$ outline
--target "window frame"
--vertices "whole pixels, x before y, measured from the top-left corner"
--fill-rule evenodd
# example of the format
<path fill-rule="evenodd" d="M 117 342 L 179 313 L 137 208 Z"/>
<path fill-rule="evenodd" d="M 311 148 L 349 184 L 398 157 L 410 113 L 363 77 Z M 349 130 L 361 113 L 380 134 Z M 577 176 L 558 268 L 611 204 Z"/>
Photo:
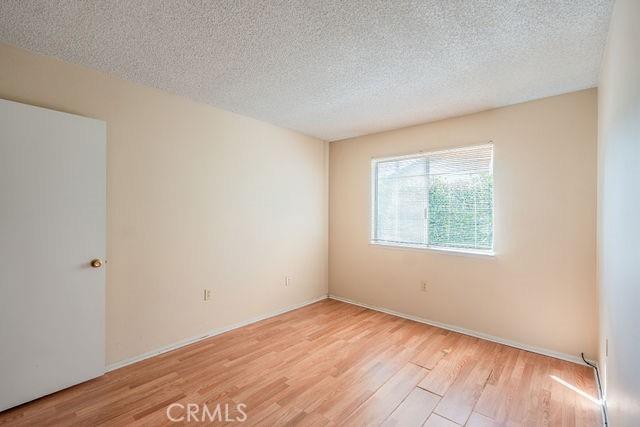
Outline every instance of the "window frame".
<path fill-rule="evenodd" d="M 492 244 L 490 249 L 461 248 L 440 246 L 427 244 L 422 244 L 395 242 L 380 241 L 376 240 L 377 191 L 378 181 L 378 170 L 377 165 L 384 162 L 426 157 L 432 155 L 460 149 L 490 146 L 492 150 L 491 173 L 492 179 L 494 174 L 495 146 L 492 140 L 486 143 L 448 147 L 432 150 L 421 150 L 415 153 L 381 157 L 371 157 L 369 219 L 370 225 L 369 244 L 373 246 L 392 249 L 406 249 L 423 251 L 423 250 L 455 255 L 471 256 L 492 257 L 496 256 L 495 247 L 496 234 L 495 229 L 495 182 L 494 180 L 492 195 Z M 428 199 L 429 189 L 427 191 L 426 199 L 427 243 L 428 241 L 428 215 L 429 208 Z"/>

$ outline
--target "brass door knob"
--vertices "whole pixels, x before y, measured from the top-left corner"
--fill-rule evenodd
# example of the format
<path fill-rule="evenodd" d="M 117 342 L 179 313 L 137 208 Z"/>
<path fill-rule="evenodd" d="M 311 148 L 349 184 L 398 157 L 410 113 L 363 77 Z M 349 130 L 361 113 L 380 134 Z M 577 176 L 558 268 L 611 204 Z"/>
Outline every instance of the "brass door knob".
<path fill-rule="evenodd" d="M 96 268 L 100 268 L 103 264 L 102 260 L 95 258 L 97 259 L 93 259 L 90 263 L 91 267 Z"/>

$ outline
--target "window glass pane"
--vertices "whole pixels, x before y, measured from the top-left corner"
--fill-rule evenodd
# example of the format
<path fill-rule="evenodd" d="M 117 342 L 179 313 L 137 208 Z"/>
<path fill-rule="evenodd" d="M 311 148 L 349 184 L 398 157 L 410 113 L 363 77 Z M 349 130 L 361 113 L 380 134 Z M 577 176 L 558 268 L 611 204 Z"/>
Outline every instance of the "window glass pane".
<path fill-rule="evenodd" d="M 383 162 L 377 164 L 375 232 L 375 240 L 390 242 L 421 244 L 426 244 L 426 226 L 425 213 L 428 190 L 428 183 L 425 158 L 417 158 Z"/>
<path fill-rule="evenodd" d="M 493 237 L 493 182 L 492 175 L 488 172 L 480 173 L 452 174 L 434 175 L 430 177 L 429 202 L 429 219 L 428 228 L 430 245 L 443 247 L 458 248 L 491 249 Z"/>

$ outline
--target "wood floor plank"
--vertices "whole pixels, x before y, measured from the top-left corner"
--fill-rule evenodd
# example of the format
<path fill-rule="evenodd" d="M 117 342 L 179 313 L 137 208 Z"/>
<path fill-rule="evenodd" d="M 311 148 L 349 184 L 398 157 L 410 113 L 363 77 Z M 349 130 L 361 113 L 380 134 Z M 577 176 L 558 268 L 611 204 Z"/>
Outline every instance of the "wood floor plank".
<path fill-rule="evenodd" d="M 525 417 L 526 407 L 531 403 L 527 401 L 535 397 L 531 392 L 531 381 L 534 367 L 530 362 L 529 353 L 520 350 L 516 350 L 517 358 L 513 360 L 514 364 L 510 366 L 508 372 L 505 372 L 499 384 L 492 389 L 488 384 L 482 394 L 489 392 L 494 394 L 495 400 L 492 407 L 488 408 L 484 408 L 483 396 L 480 397 L 475 409 L 476 411 L 492 418 L 498 422 L 509 422 L 521 424 L 525 421 Z"/>
<path fill-rule="evenodd" d="M 267 427 L 277 426 L 290 424 L 291 425 L 297 424 L 297 420 L 301 420 L 304 415 L 303 411 L 295 407 L 291 406 L 285 406 L 274 412 L 257 423 L 255 424 L 256 426 Z"/>
<path fill-rule="evenodd" d="M 460 372 L 464 370 L 467 365 L 473 361 L 480 339 L 463 335 L 459 335 L 448 352 L 429 373 L 423 381 L 418 386 L 440 396 L 444 396 L 450 386 L 454 383 Z"/>
<path fill-rule="evenodd" d="M 500 425 L 492 419 L 476 412 L 473 412 L 464 427 L 499 427 Z"/>
<path fill-rule="evenodd" d="M 441 397 L 420 388 L 416 387 L 410 393 L 385 421 L 382 426 L 389 427 L 397 426 L 400 427 L 409 427 L 414 426 L 418 427 L 422 426 L 438 403 Z"/>
<path fill-rule="evenodd" d="M 175 426 L 165 413 L 170 404 L 183 405 L 172 410 L 172 415 L 185 416 L 187 404 L 212 410 L 218 405 L 228 405 L 232 415 L 238 413 L 236 405 L 245 404 L 248 419 L 243 425 L 302 425 L 317 426 L 366 424 L 417 425 L 426 419 L 425 426 L 456 425 L 452 420 L 471 425 L 491 421 L 496 425 L 599 426 L 601 421 L 593 373 L 589 368 L 500 345 L 334 300 L 325 300 L 122 368 L 95 379 L 0 413 L 0 425 Z M 224 420 L 214 420 L 210 425 L 242 425 Z"/>
<path fill-rule="evenodd" d="M 452 421 L 438 415 L 433 412 L 425 423 L 423 427 L 460 427 L 460 425 Z"/>
<path fill-rule="evenodd" d="M 433 331 L 429 331 L 431 335 L 429 339 L 421 350 L 412 360 L 412 362 L 427 369 L 432 370 L 437 365 L 439 361 L 449 353 L 453 344 L 460 338 L 460 335 L 447 331 L 435 328 L 433 328 Z"/>
<path fill-rule="evenodd" d="M 598 392 L 596 383 L 593 378 L 595 374 L 593 370 L 585 366 L 574 365 L 573 368 L 575 372 L 575 387 L 584 393 L 576 396 L 576 419 L 577 425 L 588 427 L 600 426 L 601 422 L 600 418 L 601 414 L 601 403 L 598 397 Z"/>
<path fill-rule="evenodd" d="M 365 402 L 348 418 L 340 425 L 359 426 L 379 425 L 385 420 L 425 376 L 428 371 L 423 368 L 412 363 L 408 363 L 394 375 Z"/>
<path fill-rule="evenodd" d="M 499 346 L 498 344 L 480 340 L 470 353 L 470 359 L 460 370 L 445 394 L 435 409 L 436 413 L 459 424 L 464 425 L 471 413 L 484 388 L 495 363 L 495 355 Z"/>
<path fill-rule="evenodd" d="M 491 418 L 497 418 L 499 413 L 504 410 L 504 396 L 509 394 L 510 386 L 513 382 L 514 372 L 520 356 L 524 353 L 512 347 L 500 346 L 493 369 L 477 402 L 475 407 L 475 411 Z"/>

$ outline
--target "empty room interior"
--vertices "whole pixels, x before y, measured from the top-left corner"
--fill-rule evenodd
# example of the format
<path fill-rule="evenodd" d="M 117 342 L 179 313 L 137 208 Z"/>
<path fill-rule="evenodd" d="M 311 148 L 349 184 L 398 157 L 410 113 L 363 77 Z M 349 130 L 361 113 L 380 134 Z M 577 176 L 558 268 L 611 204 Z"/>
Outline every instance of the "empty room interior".
<path fill-rule="evenodd" d="M 0 4 L 0 426 L 170 426 L 174 425 L 476 427 L 503 426 L 640 426 L 640 123 L 640 0 L 277 0 L 165 1 L 3 0 Z"/>

